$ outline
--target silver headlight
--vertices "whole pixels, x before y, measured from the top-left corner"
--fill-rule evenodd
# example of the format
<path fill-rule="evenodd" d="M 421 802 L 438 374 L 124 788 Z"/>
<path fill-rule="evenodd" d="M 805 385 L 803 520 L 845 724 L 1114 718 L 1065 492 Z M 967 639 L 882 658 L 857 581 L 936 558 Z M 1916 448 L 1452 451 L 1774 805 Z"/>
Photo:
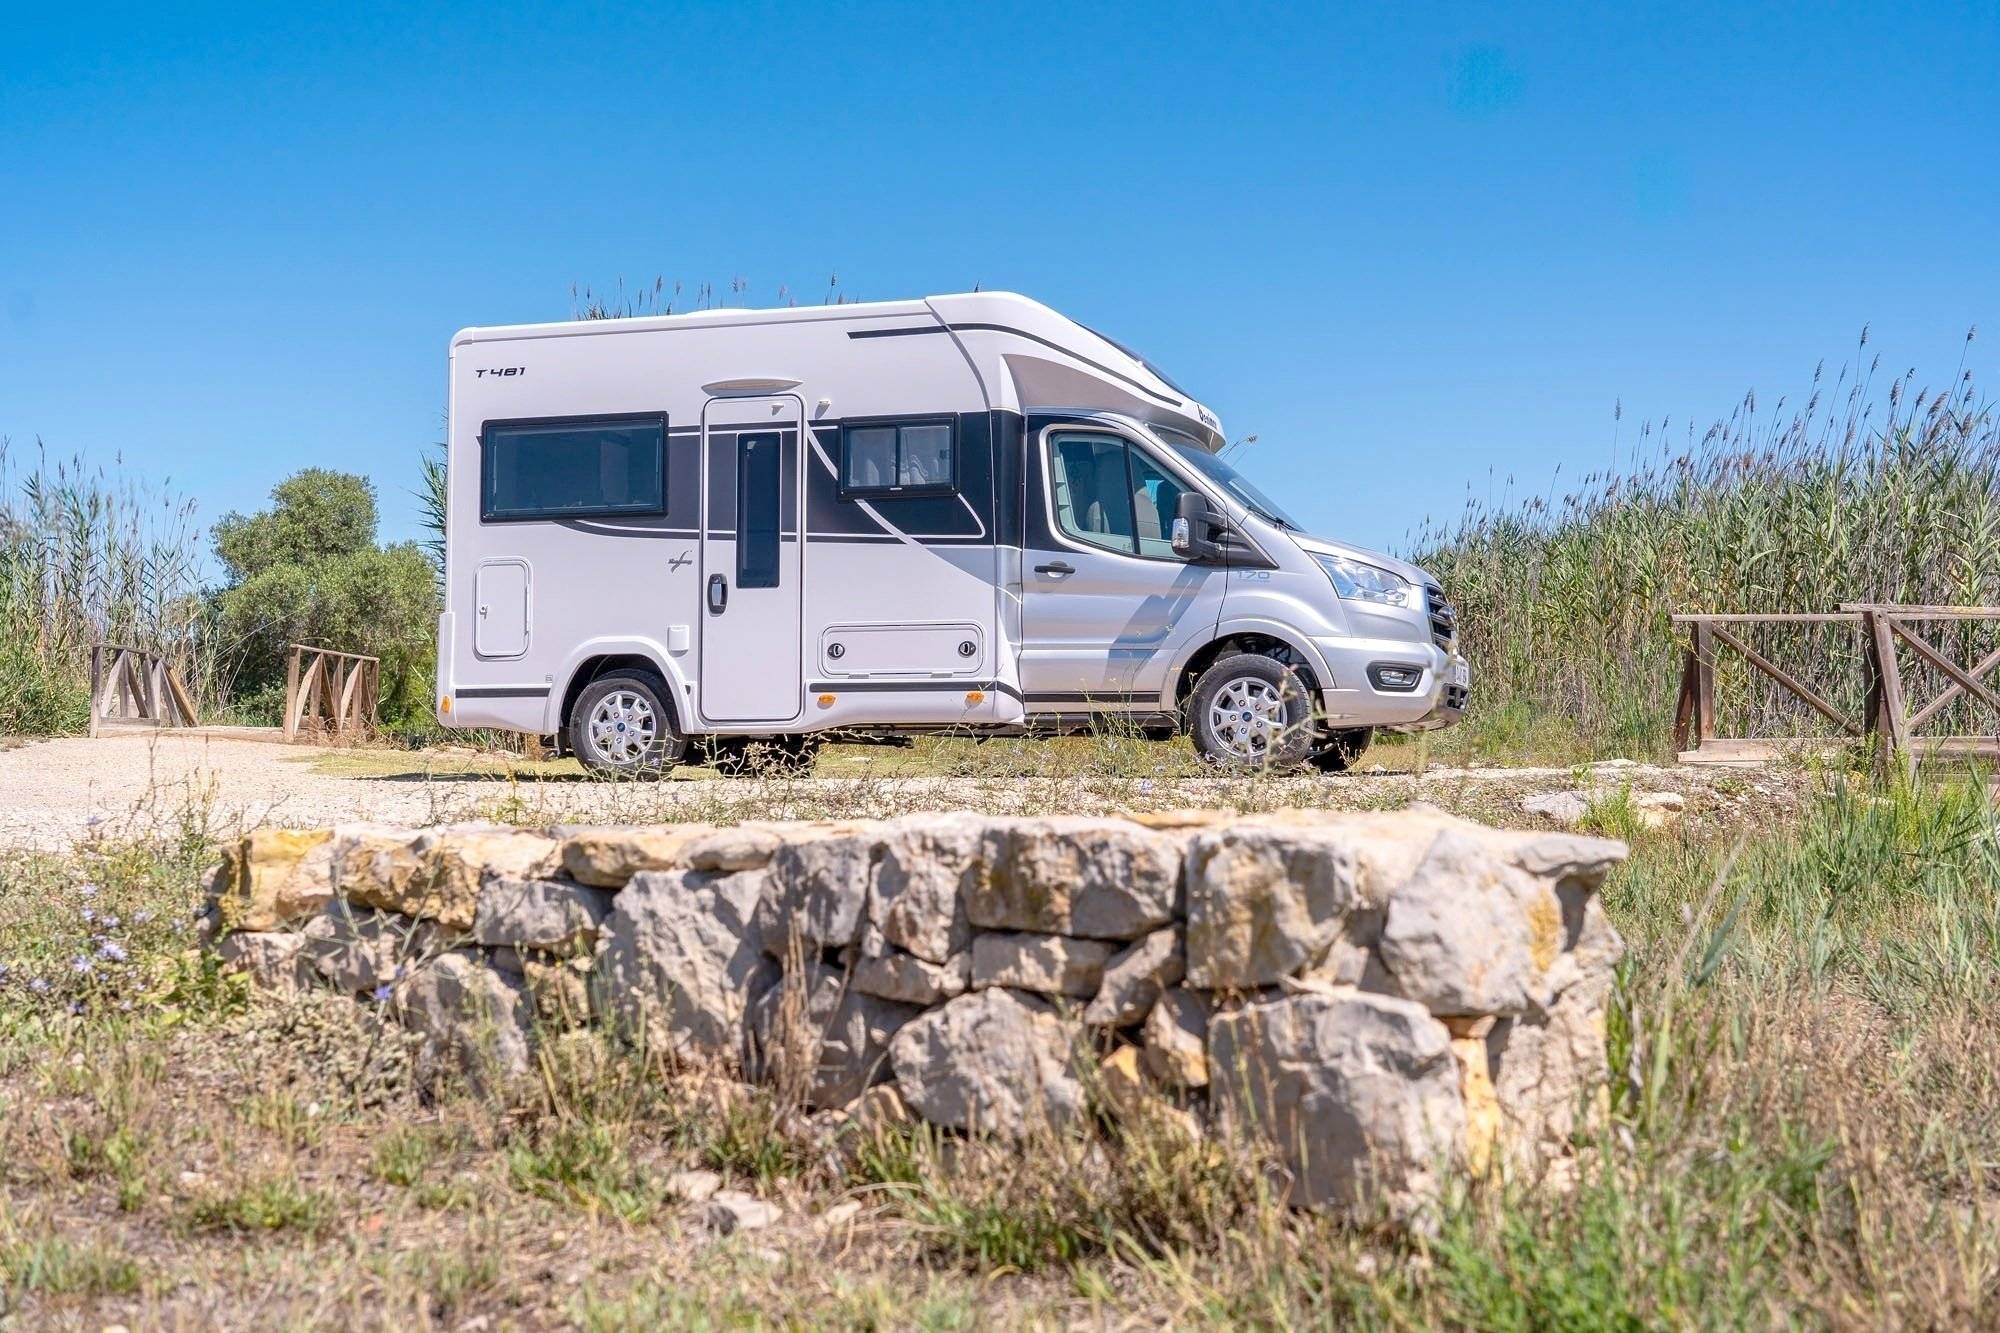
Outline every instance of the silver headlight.
<path fill-rule="evenodd" d="M 1417 588 L 1410 581 L 1389 570 L 1340 556 L 1317 554 L 1313 557 L 1327 574 L 1341 599 L 1364 601 L 1405 608 L 1417 606 Z"/>

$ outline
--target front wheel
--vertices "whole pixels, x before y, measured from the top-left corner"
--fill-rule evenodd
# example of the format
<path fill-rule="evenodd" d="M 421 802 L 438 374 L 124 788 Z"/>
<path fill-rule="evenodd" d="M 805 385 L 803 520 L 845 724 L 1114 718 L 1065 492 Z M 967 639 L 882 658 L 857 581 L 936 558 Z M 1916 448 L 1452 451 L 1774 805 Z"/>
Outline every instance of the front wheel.
<path fill-rule="evenodd" d="M 578 697 L 570 715 L 568 746 L 589 771 L 611 777 L 658 774 L 680 760 L 686 744 L 665 702 L 665 683 L 654 675 L 633 671 L 610 673 L 589 683 Z"/>
<path fill-rule="evenodd" d="M 1307 760 L 1314 741 L 1311 700 L 1298 673 L 1283 663 L 1262 654 L 1238 653 L 1222 658 L 1206 670 L 1197 681 L 1189 701 L 1190 729 L 1198 754 L 1216 766 L 1293 768 Z"/>

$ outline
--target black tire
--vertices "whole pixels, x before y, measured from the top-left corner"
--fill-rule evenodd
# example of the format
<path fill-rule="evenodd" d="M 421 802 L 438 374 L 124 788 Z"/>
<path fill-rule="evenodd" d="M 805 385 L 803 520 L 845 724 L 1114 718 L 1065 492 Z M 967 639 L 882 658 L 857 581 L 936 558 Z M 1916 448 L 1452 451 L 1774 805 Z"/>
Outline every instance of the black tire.
<path fill-rule="evenodd" d="M 793 778 L 809 776 L 813 770 L 819 747 L 819 738 L 807 733 L 761 737 L 720 737 L 707 741 L 704 746 L 707 762 L 725 777 Z"/>
<path fill-rule="evenodd" d="M 1255 653 L 1235 653 L 1216 660 L 1198 679 L 1189 698 L 1188 725 L 1196 749 L 1203 759 L 1220 767 L 1291 768 L 1305 763 L 1315 742 L 1310 694 L 1296 671 L 1273 658 Z"/>
<path fill-rule="evenodd" d="M 1323 773 L 1344 773 L 1360 758 L 1372 741 L 1374 731 L 1372 727 L 1329 730 L 1320 737 L 1317 748 L 1310 757 L 1311 765 Z"/>
<path fill-rule="evenodd" d="M 566 745 L 588 771 L 607 777 L 651 776 L 667 771 L 683 757 L 686 741 L 667 702 L 669 691 L 660 676 L 637 670 L 621 670 L 605 674 L 587 684 L 574 702 L 566 729 Z M 621 739 L 648 725 L 651 731 L 637 740 Z M 629 715 L 622 720 L 611 716 L 621 708 Z"/>

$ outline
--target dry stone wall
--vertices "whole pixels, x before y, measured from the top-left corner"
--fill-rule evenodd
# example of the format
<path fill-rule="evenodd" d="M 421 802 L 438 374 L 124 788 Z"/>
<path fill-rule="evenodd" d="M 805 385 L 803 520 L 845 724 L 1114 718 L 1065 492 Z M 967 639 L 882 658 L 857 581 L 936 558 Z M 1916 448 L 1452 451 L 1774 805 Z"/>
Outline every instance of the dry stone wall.
<path fill-rule="evenodd" d="M 1293 1202 L 1319 1208 L 1408 1211 L 1436 1193 L 1441 1169 L 1533 1169 L 1562 1153 L 1602 1096 L 1610 973 L 1623 948 L 1596 895 L 1623 844 L 1566 834 L 1507 832 L 1420 809 L 1394 813 L 1015 818 L 949 813 L 878 821 L 522 830 L 496 825 L 260 831 L 245 838 L 211 874 L 213 944 L 225 962 L 278 991 L 323 984 L 384 1005 L 417 1035 L 422 1072 L 501 1097 L 530 1070 L 534 1045 L 579 1026 L 670 1054 L 689 1065 L 767 1081 L 814 1106 L 879 1117 L 886 1106 L 952 1130 L 1023 1138 L 1095 1116 L 1159 1113 L 1180 1132 L 1243 1134 L 1265 1140 Z"/>

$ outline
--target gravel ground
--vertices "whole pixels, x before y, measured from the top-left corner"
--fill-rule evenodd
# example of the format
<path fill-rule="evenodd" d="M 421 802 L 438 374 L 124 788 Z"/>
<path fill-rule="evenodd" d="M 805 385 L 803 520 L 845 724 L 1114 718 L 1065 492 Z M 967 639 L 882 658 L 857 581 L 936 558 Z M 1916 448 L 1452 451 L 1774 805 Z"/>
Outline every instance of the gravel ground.
<path fill-rule="evenodd" d="M 665 782 L 610 784 L 565 777 L 466 768 L 484 762 L 459 755 L 360 751 L 345 755 L 223 736 L 167 732 L 40 741 L 0 749 L 0 846 L 63 850 L 81 838 L 169 836 L 198 823 L 217 836 L 260 825 L 314 826 L 356 820 L 419 824 L 471 818 L 498 818 L 525 824 L 779 817 L 885 816 L 926 809 L 966 808 L 1037 813 L 1219 806 L 1258 810 L 1290 805 L 1336 808 L 1396 808 L 1420 799 L 1493 822 L 1533 825 L 1549 822 L 1519 808 L 1526 796 L 1577 787 L 1580 774 L 1569 768 L 1434 768 L 1425 773 L 1375 772 L 1279 779 L 1159 779 L 1082 770 L 1044 777 L 828 777 L 770 782 L 688 776 Z M 1688 819 L 1725 824 L 1753 821 L 1768 807 L 1793 805 L 1804 783 L 1783 772 L 1651 767 L 1615 762 L 1584 778 L 1590 784 L 1684 793 Z M 361 770 L 356 773 L 315 771 L 330 766 Z"/>

